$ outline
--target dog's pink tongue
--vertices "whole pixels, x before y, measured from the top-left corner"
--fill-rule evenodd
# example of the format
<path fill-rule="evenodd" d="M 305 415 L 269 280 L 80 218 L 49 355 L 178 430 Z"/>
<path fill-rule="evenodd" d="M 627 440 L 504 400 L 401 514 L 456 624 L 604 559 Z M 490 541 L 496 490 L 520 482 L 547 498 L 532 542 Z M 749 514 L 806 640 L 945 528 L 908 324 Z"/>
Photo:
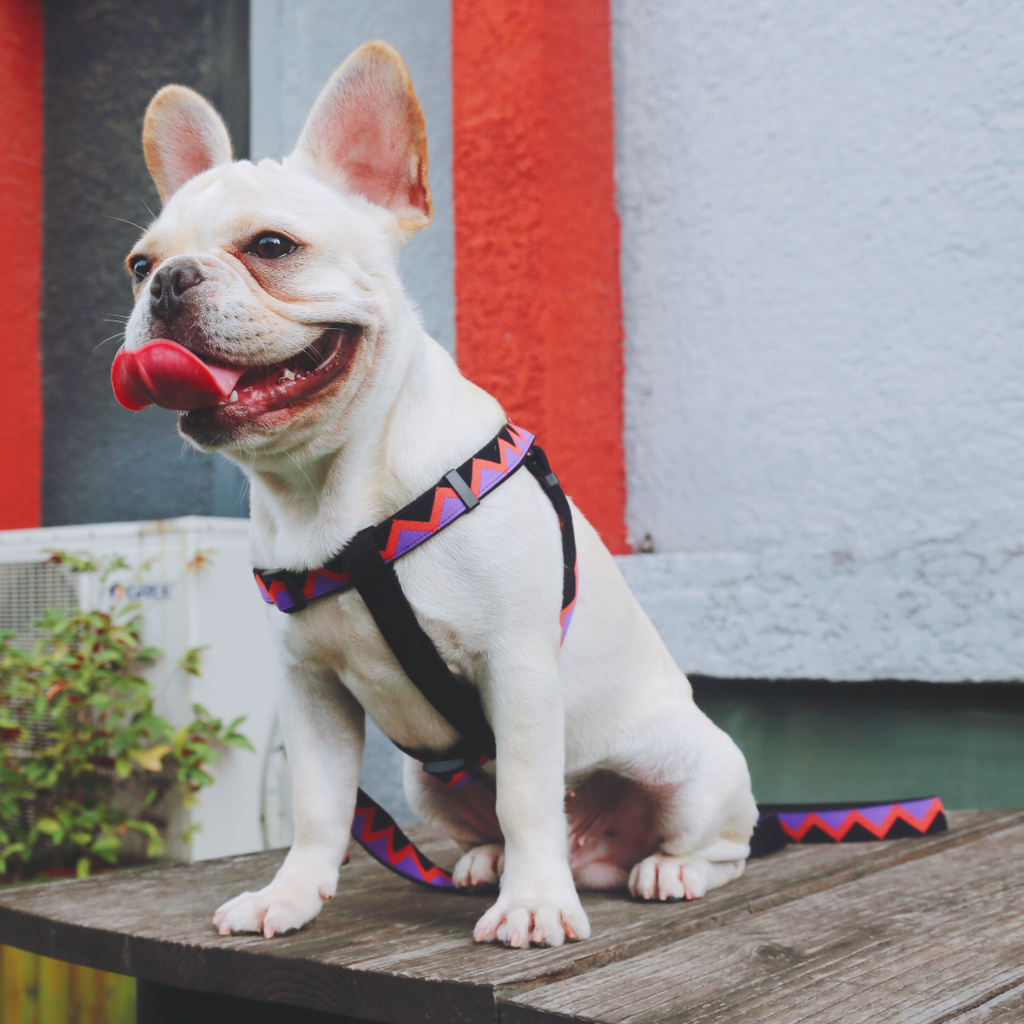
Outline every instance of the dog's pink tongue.
<path fill-rule="evenodd" d="M 111 376 L 115 396 L 121 405 L 131 410 L 141 410 L 153 404 L 175 410 L 193 410 L 218 405 L 231 393 L 245 369 L 211 366 L 177 343 L 166 339 L 156 339 L 133 351 L 122 350 L 114 360 Z"/>

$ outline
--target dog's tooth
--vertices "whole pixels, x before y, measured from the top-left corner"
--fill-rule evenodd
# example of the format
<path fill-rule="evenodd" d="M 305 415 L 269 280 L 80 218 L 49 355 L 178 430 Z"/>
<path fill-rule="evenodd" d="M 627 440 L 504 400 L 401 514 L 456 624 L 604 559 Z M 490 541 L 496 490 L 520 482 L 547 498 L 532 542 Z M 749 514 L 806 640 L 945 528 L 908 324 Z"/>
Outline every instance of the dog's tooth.
<path fill-rule="evenodd" d="M 292 380 L 296 379 L 296 373 L 285 367 L 282 372 L 282 376 L 280 380 L 292 381 Z"/>
<path fill-rule="evenodd" d="M 238 401 L 238 390 L 233 390 L 230 396 L 229 402 L 233 403 Z"/>

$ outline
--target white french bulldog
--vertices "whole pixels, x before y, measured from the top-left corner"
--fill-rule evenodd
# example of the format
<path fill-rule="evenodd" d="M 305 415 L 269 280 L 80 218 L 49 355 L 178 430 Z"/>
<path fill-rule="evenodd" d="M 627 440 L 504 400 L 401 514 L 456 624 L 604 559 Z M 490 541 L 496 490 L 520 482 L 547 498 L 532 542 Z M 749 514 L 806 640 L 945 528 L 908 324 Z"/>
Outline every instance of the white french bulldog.
<path fill-rule="evenodd" d="M 253 564 L 303 570 L 324 564 L 358 531 L 391 515 L 488 442 L 507 420 L 497 401 L 465 379 L 446 352 L 425 333 L 398 276 L 398 248 L 432 219 L 424 119 L 403 61 L 393 48 L 375 41 L 360 48 L 337 71 L 314 105 L 294 152 L 282 161 L 234 162 L 220 116 L 195 92 L 173 85 L 159 91 L 147 110 L 143 139 L 147 162 L 165 206 L 127 259 L 137 296 L 123 351 L 129 354 L 162 337 L 171 364 L 182 346 L 204 363 L 217 388 L 174 366 L 133 381 L 143 399 L 181 410 L 178 429 L 198 449 L 221 452 L 241 466 L 250 481 Z M 475 510 L 394 564 L 409 603 L 451 670 L 477 689 L 497 740 L 497 757 L 481 780 L 461 790 L 445 787 L 409 758 L 404 779 L 409 802 L 422 819 L 465 849 L 453 873 L 457 887 L 499 883 L 499 896 L 475 926 L 474 938 L 523 948 L 586 938 L 591 930 L 576 889 L 624 887 L 642 899 L 692 899 L 742 874 L 756 815 L 746 762 L 735 744 L 695 706 L 689 686 L 586 518 L 574 508 L 580 589 L 571 628 L 561 647 L 562 549 L 557 515 L 535 479 L 520 471 Z M 280 713 L 294 779 L 295 842 L 272 882 L 223 904 L 213 918 L 221 934 L 261 931 L 268 938 L 306 925 L 335 892 L 348 845 L 364 741 L 364 714 L 406 749 L 445 751 L 459 738 L 406 677 L 354 589 L 287 615 L 268 609 L 283 685 Z"/>

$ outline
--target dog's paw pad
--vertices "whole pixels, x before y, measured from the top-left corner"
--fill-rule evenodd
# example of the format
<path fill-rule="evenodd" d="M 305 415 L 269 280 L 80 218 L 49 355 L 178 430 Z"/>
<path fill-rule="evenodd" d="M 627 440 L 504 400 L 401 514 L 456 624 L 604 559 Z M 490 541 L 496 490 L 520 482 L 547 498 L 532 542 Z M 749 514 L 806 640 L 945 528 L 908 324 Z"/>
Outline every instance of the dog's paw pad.
<path fill-rule="evenodd" d="M 634 865 L 629 877 L 628 886 L 630 894 L 635 898 L 668 902 L 677 902 L 681 900 L 693 900 L 703 897 L 707 891 L 726 883 L 743 873 L 744 860 L 716 862 L 709 861 L 697 855 L 672 855 L 658 852 Z"/>
<path fill-rule="evenodd" d="M 656 852 L 635 865 L 631 872 L 628 884 L 630 894 L 635 898 L 673 902 L 700 898 L 707 892 L 709 863 L 702 859 L 687 855 L 675 856 Z"/>
<path fill-rule="evenodd" d="M 475 848 L 469 851 L 460 858 L 453 872 L 453 882 L 457 888 L 475 888 L 488 884 L 498 885 L 504 870 L 504 846 L 500 844 L 487 844 Z"/>
<path fill-rule="evenodd" d="M 566 942 L 590 937 L 590 924 L 578 899 L 558 901 L 561 905 L 542 903 L 538 905 L 501 898 L 479 920 L 474 931 L 474 938 L 479 942 L 498 942 L 514 948 L 527 948 L 532 945 L 556 947 Z"/>
<path fill-rule="evenodd" d="M 307 891 L 289 891 L 286 887 L 273 884 L 257 892 L 246 892 L 225 903 L 215 912 L 213 923 L 221 935 L 248 933 L 261 933 L 267 938 L 297 930 L 314 919 L 319 912 L 323 901 L 320 893 L 315 887 Z"/>

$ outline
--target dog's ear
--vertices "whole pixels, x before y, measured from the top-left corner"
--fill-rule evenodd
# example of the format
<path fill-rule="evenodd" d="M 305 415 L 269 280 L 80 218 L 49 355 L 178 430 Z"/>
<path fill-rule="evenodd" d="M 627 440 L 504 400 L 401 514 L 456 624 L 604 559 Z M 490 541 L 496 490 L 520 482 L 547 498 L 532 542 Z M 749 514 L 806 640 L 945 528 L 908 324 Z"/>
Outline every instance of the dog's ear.
<path fill-rule="evenodd" d="M 313 106 L 291 159 L 301 160 L 323 180 L 343 191 L 357 193 L 394 213 L 407 235 L 429 225 L 433 214 L 427 174 L 428 161 L 425 121 L 406 66 L 395 48 L 378 40 L 362 45 L 336 71 Z"/>
<path fill-rule="evenodd" d="M 231 141 L 222 119 L 213 107 L 197 93 L 183 86 L 169 85 L 158 91 L 148 106 L 144 120 L 143 143 L 145 158 L 161 199 L 164 204 L 178 188 L 192 177 L 215 166 L 232 161 Z"/>

